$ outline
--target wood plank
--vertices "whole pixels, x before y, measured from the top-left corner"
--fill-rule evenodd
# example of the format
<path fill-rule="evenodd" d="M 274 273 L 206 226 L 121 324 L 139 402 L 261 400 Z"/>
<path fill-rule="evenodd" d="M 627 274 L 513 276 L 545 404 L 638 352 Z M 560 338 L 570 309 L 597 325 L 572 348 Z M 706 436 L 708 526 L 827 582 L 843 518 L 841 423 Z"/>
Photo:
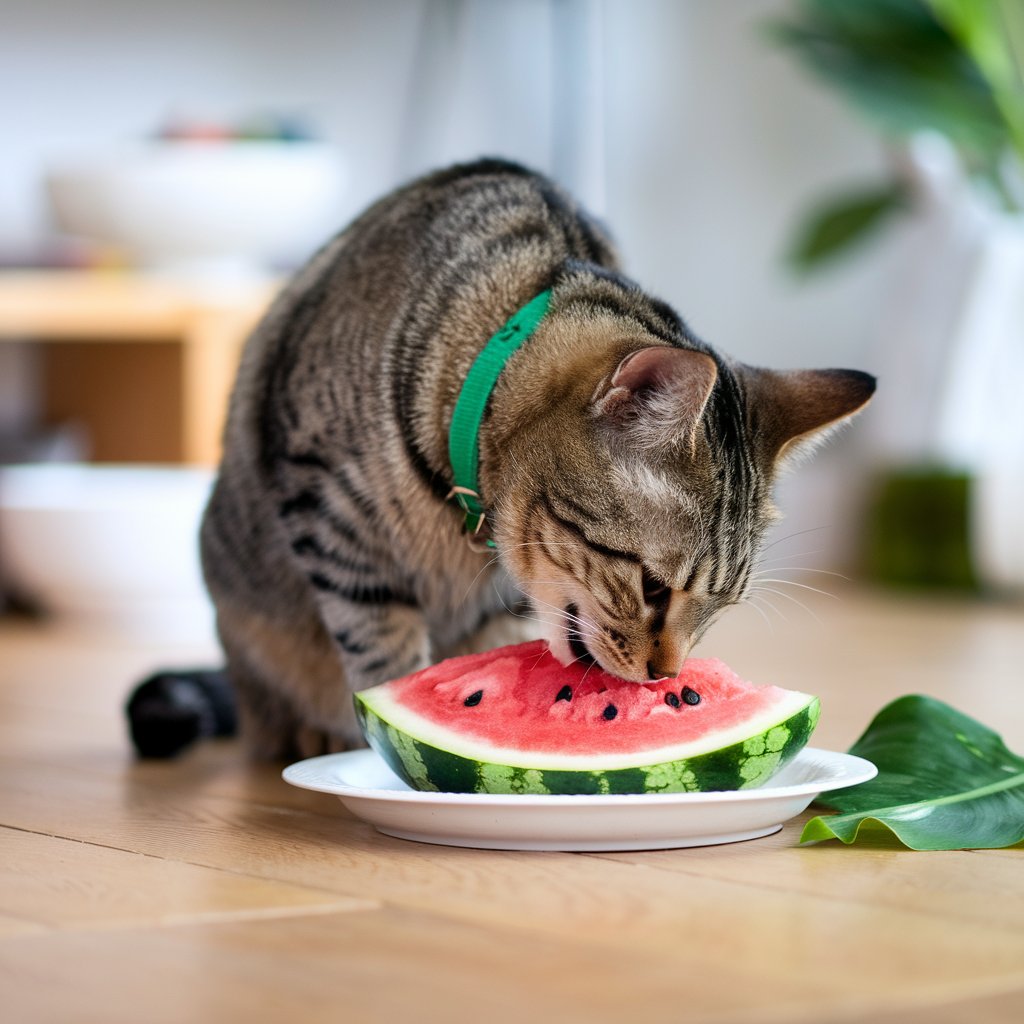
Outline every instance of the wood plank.
<path fill-rule="evenodd" d="M 48 930 L 45 927 L 35 922 L 0 913 L 0 941 L 14 936 L 37 933 Z"/>
<path fill-rule="evenodd" d="M 872 1016 L 872 1024 L 964 1024 L 967 1020 L 974 1024 L 1017 1024 L 1024 1019 L 1024 985 L 1020 984 L 1008 991 L 1001 991 L 925 1006 L 904 1007 L 897 1010 L 887 1010 Z"/>
<path fill-rule="evenodd" d="M 170 637 L 137 626 L 130 629 L 99 619 L 56 617 L 46 621 L 0 620 L 0 701 L 98 713 L 105 708 L 119 708 L 133 683 L 153 671 L 170 666 L 214 667 L 223 664 L 223 657 L 207 623 L 176 624 Z"/>
<path fill-rule="evenodd" d="M 26 766 L 53 764 L 56 758 L 71 771 L 109 780 L 112 784 L 121 785 L 127 778 L 193 795 L 212 794 L 247 801 L 270 803 L 309 810 L 315 813 L 334 814 L 338 806 L 332 798 L 282 784 L 280 764 L 251 761 L 239 740 L 219 740 L 202 742 L 175 760 L 140 760 L 135 757 L 120 708 L 99 713 L 77 712 L 73 720 L 50 707 L 19 706 L 10 701 L 0 701 L 0 751 Z"/>
<path fill-rule="evenodd" d="M 281 285 L 270 279 L 211 284 L 140 272 L 4 272 L 0 273 L 0 337 L 43 342 L 46 417 L 57 420 L 74 419 L 87 424 L 94 461 L 179 461 L 214 465 L 220 448 L 220 430 L 242 344 Z"/>
<path fill-rule="evenodd" d="M 129 685 L 147 667 L 213 656 L 210 646 L 59 626 L 35 630 L 0 627 L 0 823 L 35 833 L 44 854 L 15 860 L 24 874 L 0 876 L 0 990 L 22 1020 L 139 1019 L 140 1006 L 175 1019 L 274 1020 L 288 1017 L 390 1019 L 415 1011 L 417 1017 L 515 1019 L 676 1021 L 811 1022 L 935 1014 L 948 1002 L 993 1023 L 1024 987 L 1018 850 L 921 855 L 883 846 L 796 848 L 799 821 L 769 839 L 726 847 L 617 855 L 519 854 L 432 847 L 381 837 L 325 796 L 285 787 L 275 766 L 247 766 L 236 743 L 205 744 L 175 763 L 137 763 L 130 754 L 120 708 Z M 969 677 L 977 716 L 998 725 L 1012 747 L 1024 748 L 1022 705 L 1016 699 L 1024 642 L 1019 611 L 953 604 L 948 607 L 859 595 L 803 638 L 798 623 L 767 647 L 751 637 L 739 614 L 712 647 L 754 678 L 821 692 L 831 721 L 818 745 L 847 744 L 882 702 L 920 682 L 942 699 L 960 696 Z M 378 903 L 382 909 L 320 914 L 285 904 L 274 920 L 245 920 L 266 910 L 228 907 L 229 920 L 162 927 L 141 908 L 152 868 L 147 861 L 202 879 L 230 875 L 279 893 L 279 885 L 348 907 Z M 217 913 L 220 882 L 179 883 L 194 914 Z M 91 895 L 96 857 L 112 923 Z M 58 912 L 64 885 L 73 891 L 64 923 L 46 917 Z M 25 878 L 25 905 L 3 901 Z M 119 895 L 116 862 L 134 882 Z"/>
<path fill-rule="evenodd" d="M 771 630 L 752 607 L 741 606 L 714 624 L 697 653 L 720 657 L 748 679 L 819 694 L 822 699 L 822 717 L 813 739 L 814 746 L 846 751 L 884 704 L 906 693 L 924 693 L 948 702 L 1000 732 L 1010 748 L 1024 753 L 1024 701 L 1017 699 L 1024 655 L 1024 607 L 1020 603 L 986 604 L 976 601 L 864 589 L 844 584 L 834 587 L 837 601 L 795 590 L 810 611 L 786 610 L 788 621 L 775 620 Z"/>
<path fill-rule="evenodd" d="M 344 897 L 316 889 L 249 876 L 235 871 L 196 866 L 151 855 L 144 856 L 102 846 L 0 827 L 0 912 L 12 918 L 53 929 L 114 928 L 178 924 L 189 921 L 311 913 L 333 913 L 375 907 L 374 902 Z"/>
<path fill-rule="evenodd" d="M 184 301 L 181 288 L 145 275 L 110 273 L 4 271 L 0 276 L 0 337 L 51 338 L 111 338 L 138 337 L 166 340 L 179 336 L 187 320 L 190 305 Z"/>
<path fill-rule="evenodd" d="M 584 1024 L 615 1019 L 627 1005 L 636 1024 L 667 1019 L 664 1012 L 687 995 L 686 970 L 666 970 L 639 949 L 624 953 L 614 965 L 594 959 L 586 949 L 542 937 L 480 929 L 464 924 L 394 909 L 365 915 L 179 929 L 172 931 L 91 935 L 62 935 L 2 949 L 0 980 L 9 991 L 4 1007 L 20 1021 L 73 1019 L 85 1022 L 214 1020 L 219 1022 L 297 1019 L 309 1022 L 414 1020 L 427 1022 L 518 1024 L 541 1011 L 542 1019 Z"/>
<path fill-rule="evenodd" d="M 756 884 L 791 893 L 939 916 L 948 921 L 959 920 L 1017 931 L 1024 916 L 1024 887 L 1020 885 L 1021 869 L 1020 856 L 981 861 L 976 851 L 919 852 L 908 850 L 893 839 L 849 847 L 836 843 L 823 843 L 805 847 L 796 847 L 803 823 L 814 812 L 807 812 L 777 835 L 754 843 L 740 843 L 716 848 L 712 854 L 703 849 L 600 854 L 596 856 L 618 862 L 639 864 L 693 880 L 713 878 L 742 884 L 756 878 Z"/>
<path fill-rule="evenodd" d="M 59 933 L 0 944 L 0 985 L 8 991 L 4 1009 L 22 1022 L 74 1019 L 81 1024 L 197 1020 L 264 1022 L 291 1018 L 310 1022 L 415 1020 L 448 1024 L 518 1024 L 531 1019 L 586 1024 L 663 1024 L 753 1020 L 810 1022 L 871 1017 L 892 993 L 865 985 L 851 985 L 836 1014 L 822 1013 L 823 986 L 811 967 L 785 977 L 768 973 L 770 965 L 747 964 L 738 977 L 729 947 L 720 948 L 710 975 L 698 974 L 706 965 L 691 958 L 694 942 L 664 950 L 643 943 L 617 950 L 614 957 L 597 955 L 586 944 L 476 925 L 396 908 L 365 913 L 108 933 Z M 939 980 L 929 991 L 905 994 L 902 1005 L 929 1005 L 966 996 L 980 987 Z"/>
<path fill-rule="evenodd" d="M 0 273 L 0 337 L 38 339 L 146 339 L 163 340 L 180 338 L 189 328 L 197 314 L 226 307 L 255 321 L 281 286 L 279 281 L 264 279 L 211 288 L 201 282 L 191 283 L 158 274 L 126 271 L 7 271 Z"/>
<path fill-rule="evenodd" d="M 504 853 L 433 847 L 390 839 L 341 813 L 335 818 L 209 796 L 198 798 L 130 781 L 117 793 L 105 782 L 84 776 L 65 780 L 59 810 L 47 805 L 40 794 L 60 792 L 61 766 L 26 768 L 0 761 L 7 788 L 2 820 L 39 831 L 57 829 L 70 838 L 117 845 L 126 849 L 386 903 L 486 927 L 556 937 L 602 950 L 642 949 L 670 951 L 674 961 L 684 954 L 696 989 L 714 988 L 726 962 L 735 984 L 762 986 L 772 977 L 813 976 L 815 994 L 852 997 L 865 988 L 896 993 L 917 991 L 929 985 L 1004 980 L 1024 963 L 1024 937 L 1017 920 L 978 923 L 921 906 L 911 909 L 883 905 L 884 883 L 873 860 L 849 850 L 827 895 L 796 894 L 772 887 L 770 877 L 754 869 L 745 881 L 678 875 L 642 864 L 563 854 Z M 846 901 L 841 892 L 859 874 L 864 901 Z"/>

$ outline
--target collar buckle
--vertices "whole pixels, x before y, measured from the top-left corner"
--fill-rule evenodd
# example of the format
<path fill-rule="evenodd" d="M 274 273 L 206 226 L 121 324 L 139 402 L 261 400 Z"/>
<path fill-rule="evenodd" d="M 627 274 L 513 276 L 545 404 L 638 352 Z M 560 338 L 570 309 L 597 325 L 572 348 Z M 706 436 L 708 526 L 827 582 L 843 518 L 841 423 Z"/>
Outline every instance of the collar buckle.
<path fill-rule="evenodd" d="M 483 508 L 479 493 L 470 488 L 454 485 L 447 495 L 445 501 L 455 500 L 465 514 L 464 533 L 472 550 L 480 552 L 492 551 L 496 546 L 492 538 L 486 512 Z"/>

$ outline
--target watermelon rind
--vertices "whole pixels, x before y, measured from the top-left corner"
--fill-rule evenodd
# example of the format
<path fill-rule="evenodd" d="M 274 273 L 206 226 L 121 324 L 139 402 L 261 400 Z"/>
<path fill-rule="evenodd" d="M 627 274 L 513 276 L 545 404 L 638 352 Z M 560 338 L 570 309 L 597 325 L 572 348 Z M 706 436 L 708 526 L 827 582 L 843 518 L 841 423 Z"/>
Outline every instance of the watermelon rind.
<path fill-rule="evenodd" d="M 820 704 L 816 697 L 795 691 L 784 691 L 783 699 L 737 728 L 703 737 L 700 741 L 625 755 L 584 756 L 529 753 L 490 747 L 430 722 L 391 700 L 385 686 L 356 694 L 356 712 L 367 742 L 410 787 L 422 791 L 501 794 L 574 795 L 670 793 L 738 790 L 762 786 L 806 745 L 819 718 Z"/>

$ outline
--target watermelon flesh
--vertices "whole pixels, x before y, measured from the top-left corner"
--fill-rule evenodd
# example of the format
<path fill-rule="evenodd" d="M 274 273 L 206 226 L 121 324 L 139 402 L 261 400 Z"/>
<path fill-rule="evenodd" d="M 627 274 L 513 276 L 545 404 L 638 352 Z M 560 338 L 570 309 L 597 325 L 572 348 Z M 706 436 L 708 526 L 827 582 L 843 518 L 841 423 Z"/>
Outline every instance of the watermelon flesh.
<path fill-rule="evenodd" d="M 366 740 L 411 787 L 422 791 L 560 794 L 650 793 L 743 789 L 763 784 L 806 745 L 819 716 L 819 701 L 812 695 L 775 687 L 747 684 L 718 659 L 688 659 L 678 678 L 639 683 L 621 680 L 593 666 L 561 665 L 541 640 L 448 660 L 402 678 L 356 693 L 356 709 Z"/>

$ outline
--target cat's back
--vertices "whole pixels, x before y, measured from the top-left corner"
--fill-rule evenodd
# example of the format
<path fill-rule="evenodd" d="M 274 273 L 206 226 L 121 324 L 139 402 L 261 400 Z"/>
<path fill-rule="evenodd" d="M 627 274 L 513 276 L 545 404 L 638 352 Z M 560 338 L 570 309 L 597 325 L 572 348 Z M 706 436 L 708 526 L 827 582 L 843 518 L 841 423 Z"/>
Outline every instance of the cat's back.
<path fill-rule="evenodd" d="M 243 454 L 266 472 L 280 452 L 282 439 L 265 436 L 258 451 L 252 443 L 275 417 L 274 406 L 308 404 L 317 392 L 327 392 L 320 402 L 334 401 L 343 412 L 379 386 L 381 375 L 392 374 L 403 357 L 395 347 L 423 348 L 443 325 L 451 329 L 464 310 L 484 324 L 497 313 L 500 322 L 524 299 L 547 286 L 568 258 L 614 267 L 615 253 L 602 228 L 549 179 L 515 163 L 490 159 L 438 171 L 399 189 L 377 202 L 320 250 L 286 288 L 246 346 L 233 397 L 226 437 L 226 459 Z M 304 410 L 289 408 L 285 418 L 294 428 Z"/>
<path fill-rule="evenodd" d="M 278 526 L 282 475 L 303 462 L 343 473 L 347 465 L 363 477 L 362 493 L 394 487 L 418 447 L 408 432 L 430 415 L 430 395 L 440 373 L 464 371 L 491 331 L 524 302 L 551 284 L 568 259 L 614 267 L 615 254 L 603 230 L 549 179 L 517 164 L 489 158 L 432 173 L 383 197 L 331 240 L 299 272 L 279 296 L 246 345 L 230 403 L 220 472 L 204 530 L 204 556 L 209 572 L 228 564 L 247 567 L 248 587 L 277 585 L 291 571 Z"/>

